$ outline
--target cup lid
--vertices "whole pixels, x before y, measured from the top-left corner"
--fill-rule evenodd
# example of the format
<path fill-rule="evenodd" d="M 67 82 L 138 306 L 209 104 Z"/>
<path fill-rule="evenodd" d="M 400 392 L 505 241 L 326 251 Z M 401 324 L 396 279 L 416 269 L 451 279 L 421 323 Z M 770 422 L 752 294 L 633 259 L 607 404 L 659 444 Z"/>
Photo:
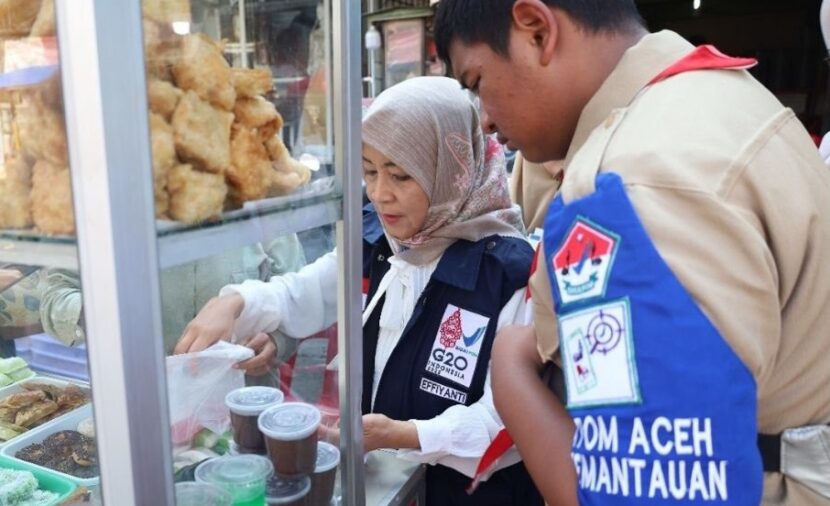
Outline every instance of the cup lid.
<path fill-rule="evenodd" d="M 284 395 L 279 389 L 270 387 L 255 386 L 236 389 L 228 393 L 225 399 L 225 403 L 230 410 L 238 415 L 247 416 L 257 416 L 269 407 L 282 403 L 284 399 Z"/>
<path fill-rule="evenodd" d="M 266 502 L 270 505 L 288 504 L 304 497 L 310 492 L 311 486 L 311 479 L 307 476 L 302 476 L 290 477 L 280 476 L 275 474 L 270 477 L 266 484 Z"/>
<path fill-rule="evenodd" d="M 199 465 L 195 471 L 196 481 L 221 485 L 242 485 L 262 480 L 273 474 L 273 465 L 269 459 L 258 455 L 238 455 L 236 456 L 227 456 L 208 460 Z"/>
<path fill-rule="evenodd" d="M 318 442 L 317 458 L 316 462 L 315 473 L 320 473 L 328 471 L 334 468 L 339 464 L 340 458 L 340 452 L 337 447 L 329 443 L 322 441 Z"/>
<path fill-rule="evenodd" d="M 303 439 L 315 433 L 321 421 L 321 413 L 315 406 L 304 403 L 289 402 L 277 405 L 269 408 L 258 416 L 258 427 L 263 434 L 274 439 L 285 441 L 290 441 Z"/>
<path fill-rule="evenodd" d="M 233 502 L 231 495 L 227 492 L 218 487 L 208 483 L 183 482 L 175 484 L 175 490 L 176 504 L 180 506 L 231 506 Z"/>

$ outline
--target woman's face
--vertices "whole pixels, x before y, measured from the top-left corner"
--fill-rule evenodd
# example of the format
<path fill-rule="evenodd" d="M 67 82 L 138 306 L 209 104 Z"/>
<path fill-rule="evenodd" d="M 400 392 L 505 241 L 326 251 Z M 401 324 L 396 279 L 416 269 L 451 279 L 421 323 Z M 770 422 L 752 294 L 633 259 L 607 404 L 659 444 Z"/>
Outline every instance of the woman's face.
<path fill-rule="evenodd" d="M 376 149 L 364 143 L 363 148 L 363 175 L 369 199 L 373 203 L 387 233 L 394 238 L 400 240 L 407 240 L 423 229 L 429 207 L 429 198 L 418 183 L 401 168 Z"/>

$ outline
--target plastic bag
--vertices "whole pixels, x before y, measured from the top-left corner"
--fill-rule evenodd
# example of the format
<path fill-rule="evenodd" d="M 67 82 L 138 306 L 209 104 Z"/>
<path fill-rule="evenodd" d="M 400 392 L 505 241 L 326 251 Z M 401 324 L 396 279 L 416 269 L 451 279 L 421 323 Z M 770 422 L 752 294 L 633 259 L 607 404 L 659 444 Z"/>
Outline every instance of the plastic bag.
<path fill-rule="evenodd" d="M 232 368 L 235 363 L 254 357 L 254 352 L 249 348 L 222 341 L 201 352 L 170 356 L 166 360 L 169 404 L 173 445 L 189 444 L 195 435 L 205 427 L 218 435 L 226 432 L 230 426 L 229 411 L 225 404 L 225 397 L 230 391 L 244 386 L 244 374 L 243 370 Z"/>

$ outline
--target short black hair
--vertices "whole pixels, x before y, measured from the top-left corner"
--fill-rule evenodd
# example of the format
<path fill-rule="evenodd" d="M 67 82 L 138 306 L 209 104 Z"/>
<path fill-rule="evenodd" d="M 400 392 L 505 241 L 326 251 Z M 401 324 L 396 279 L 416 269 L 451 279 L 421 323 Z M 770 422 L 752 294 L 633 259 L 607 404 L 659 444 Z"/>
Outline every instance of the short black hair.
<path fill-rule="evenodd" d="M 457 39 L 466 44 L 484 42 L 496 53 L 507 56 L 514 0 L 441 0 L 437 8 L 433 26 L 438 54 L 441 59 L 450 64 L 449 49 L 453 40 Z M 565 12 L 584 28 L 594 33 L 603 31 L 624 32 L 639 27 L 644 27 L 645 23 L 637 10 L 634 0 L 541 0 L 548 6 Z"/>

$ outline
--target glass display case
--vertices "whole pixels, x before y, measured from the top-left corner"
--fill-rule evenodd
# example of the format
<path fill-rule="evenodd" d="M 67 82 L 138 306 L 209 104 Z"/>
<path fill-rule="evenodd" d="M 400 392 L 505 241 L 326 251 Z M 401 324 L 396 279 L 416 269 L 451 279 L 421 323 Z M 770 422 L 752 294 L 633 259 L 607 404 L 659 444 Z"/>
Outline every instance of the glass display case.
<path fill-rule="evenodd" d="M 382 451 L 363 456 L 361 415 L 362 365 L 361 325 L 360 40 L 360 4 L 345 0 L 0 0 L 0 349 L 0 472 L 35 478 L 48 499 L 69 504 L 176 504 L 176 483 L 199 480 L 199 465 L 211 459 L 246 454 L 228 394 L 246 385 L 278 391 L 283 404 L 298 402 L 318 413 L 323 434 L 340 447 L 333 504 L 422 504 L 423 469 Z M 266 325 L 236 326 L 215 339 L 183 344 L 190 324 L 210 300 L 251 280 L 283 279 L 318 260 L 331 266 L 321 280 L 326 310 L 296 311 Z M 285 464 L 262 450 L 268 471 Z M 242 370 L 236 365 L 257 356 L 257 366 Z"/>

